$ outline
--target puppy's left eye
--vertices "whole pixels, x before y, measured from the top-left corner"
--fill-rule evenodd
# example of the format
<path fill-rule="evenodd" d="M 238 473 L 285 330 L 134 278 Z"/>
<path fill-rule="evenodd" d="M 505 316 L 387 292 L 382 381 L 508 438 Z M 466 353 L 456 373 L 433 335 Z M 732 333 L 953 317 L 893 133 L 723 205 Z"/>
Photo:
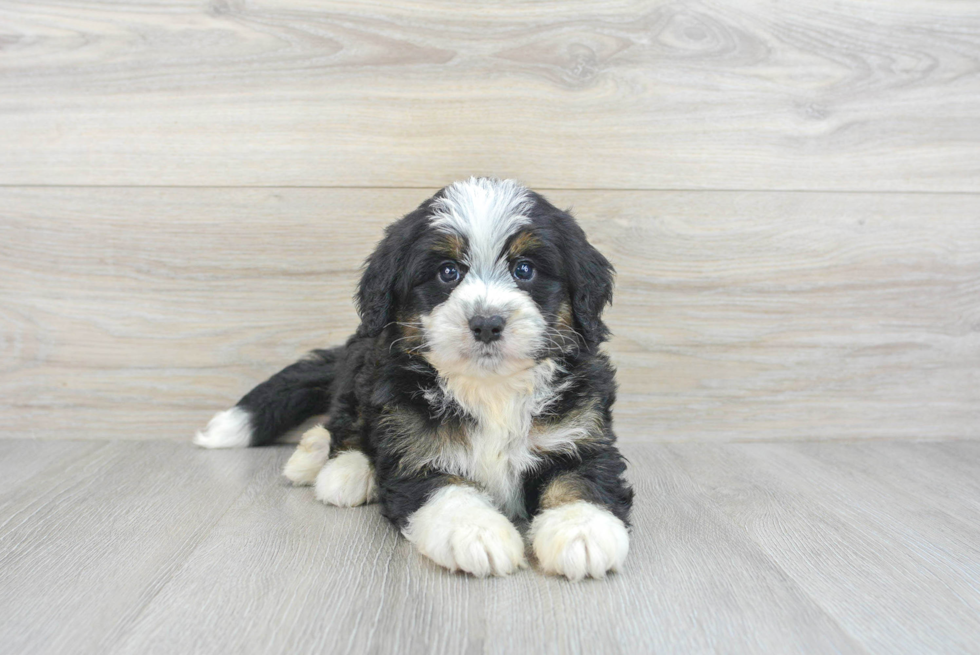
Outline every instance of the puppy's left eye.
<path fill-rule="evenodd" d="M 530 261 L 522 260 L 516 263 L 513 270 L 513 275 L 517 280 L 527 281 L 533 278 L 534 274 L 534 268 Z"/>

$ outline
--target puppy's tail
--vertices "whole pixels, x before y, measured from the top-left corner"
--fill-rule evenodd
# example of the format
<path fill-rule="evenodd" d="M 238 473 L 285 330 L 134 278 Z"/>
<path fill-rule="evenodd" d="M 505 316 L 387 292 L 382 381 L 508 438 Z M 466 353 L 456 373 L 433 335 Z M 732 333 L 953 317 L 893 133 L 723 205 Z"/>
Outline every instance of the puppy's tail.
<path fill-rule="evenodd" d="M 225 448 L 269 445 L 289 430 L 298 426 L 311 417 L 329 412 L 331 399 L 339 360 L 343 357 L 345 348 L 341 346 L 333 349 L 311 351 L 307 357 L 287 367 L 250 391 L 232 408 L 216 414 L 204 430 L 195 434 L 194 443 L 204 448 Z"/>

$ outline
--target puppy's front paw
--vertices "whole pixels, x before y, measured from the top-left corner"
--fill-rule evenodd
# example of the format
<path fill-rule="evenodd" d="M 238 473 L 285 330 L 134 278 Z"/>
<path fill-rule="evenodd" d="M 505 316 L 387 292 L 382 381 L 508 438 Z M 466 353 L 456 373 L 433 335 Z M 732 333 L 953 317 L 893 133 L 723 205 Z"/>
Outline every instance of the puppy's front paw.
<path fill-rule="evenodd" d="M 624 562 L 629 549 L 629 537 L 625 526 L 621 520 L 605 509 L 584 501 L 578 501 L 543 511 L 533 520 L 530 534 L 534 552 L 543 570 L 547 573 L 563 575 L 575 582 L 587 576 L 602 578 L 608 570 L 617 570 Z"/>
<path fill-rule="evenodd" d="M 501 576 L 507 575 L 526 565 L 523 539 L 512 523 L 496 509 L 483 494 L 470 487 L 450 485 L 437 492 L 411 518 L 403 533 L 425 555 L 448 570 L 462 570 L 480 578 L 491 574 Z"/>
<path fill-rule="evenodd" d="M 324 503 L 344 507 L 352 507 L 374 502 L 377 498 L 374 467 L 363 452 L 356 450 L 348 450 L 327 461 L 316 477 L 315 496 Z"/>
<path fill-rule="evenodd" d="M 316 426 L 305 432 L 297 448 L 284 467 L 283 473 L 295 486 L 312 485 L 329 457 L 331 437 L 329 432 L 323 426 Z"/>

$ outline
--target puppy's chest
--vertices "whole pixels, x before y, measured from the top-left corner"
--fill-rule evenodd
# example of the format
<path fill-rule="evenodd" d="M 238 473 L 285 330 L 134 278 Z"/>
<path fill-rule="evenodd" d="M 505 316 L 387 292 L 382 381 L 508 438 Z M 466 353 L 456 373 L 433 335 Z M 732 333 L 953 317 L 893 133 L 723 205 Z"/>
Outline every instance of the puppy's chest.
<path fill-rule="evenodd" d="M 574 435 L 562 428 L 541 420 L 538 416 L 545 405 L 540 396 L 554 391 L 548 388 L 537 393 L 503 393 L 496 397 L 485 393 L 485 397 L 469 398 L 465 409 L 474 419 L 464 427 L 464 440 L 456 445 L 451 456 L 443 459 L 454 473 L 478 483 L 491 495 L 504 512 L 514 518 L 525 515 L 523 485 L 524 476 L 538 465 L 544 455 L 550 452 L 575 450 Z"/>
<path fill-rule="evenodd" d="M 489 492 L 506 513 L 512 516 L 521 516 L 523 512 L 523 476 L 539 462 L 541 453 L 537 450 L 529 433 L 512 432 L 499 426 L 482 426 L 476 425 L 469 430 L 459 473 L 478 483 Z"/>
<path fill-rule="evenodd" d="M 435 406 L 455 406 L 470 418 L 461 425 L 461 439 L 440 440 L 439 452 L 430 464 L 442 470 L 474 481 L 490 494 L 503 511 L 513 517 L 524 516 L 523 480 L 549 452 L 575 452 L 577 432 L 568 430 L 563 421 L 545 421 L 541 418 L 560 396 L 567 385 L 555 382 L 556 366 L 549 361 L 527 370 L 524 375 L 495 380 L 467 378 L 444 379 L 442 387 L 426 395 Z"/>

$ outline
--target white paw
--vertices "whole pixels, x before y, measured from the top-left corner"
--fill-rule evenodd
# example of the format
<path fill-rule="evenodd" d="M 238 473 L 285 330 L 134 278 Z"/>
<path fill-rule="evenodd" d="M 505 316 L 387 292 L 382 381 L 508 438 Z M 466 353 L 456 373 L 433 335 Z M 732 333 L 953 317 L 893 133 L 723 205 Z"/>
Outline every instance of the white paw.
<path fill-rule="evenodd" d="M 329 457 L 331 437 L 329 432 L 323 426 L 317 426 L 305 431 L 297 448 L 286 464 L 283 470 L 284 475 L 296 486 L 312 485 Z"/>
<path fill-rule="evenodd" d="M 246 447 L 250 445 L 252 433 L 251 420 L 248 412 L 236 406 L 215 415 L 209 422 L 206 428 L 195 435 L 194 442 L 198 446 L 206 448 L 227 448 Z"/>
<path fill-rule="evenodd" d="M 534 552 L 543 570 L 547 573 L 563 575 L 574 582 L 588 576 L 601 579 L 607 571 L 615 571 L 624 563 L 629 547 L 628 531 L 622 521 L 606 509 L 584 501 L 579 501 L 543 511 L 533 520 L 530 535 Z"/>
<path fill-rule="evenodd" d="M 490 574 L 502 576 L 526 566 L 523 539 L 512 523 L 494 507 L 486 496 L 469 486 L 450 485 L 435 493 L 421 508 L 412 515 L 404 531 L 405 536 L 426 556 L 447 569 L 465 571 L 481 578 Z"/>
<path fill-rule="evenodd" d="M 343 451 L 335 457 L 328 460 L 316 477 L 315 496 L 324 503 L 344 507 L 351 507 L 373 502 L 377 499 L 377 492 L 374 468 L 365 454 L 358 450 Z"/>

